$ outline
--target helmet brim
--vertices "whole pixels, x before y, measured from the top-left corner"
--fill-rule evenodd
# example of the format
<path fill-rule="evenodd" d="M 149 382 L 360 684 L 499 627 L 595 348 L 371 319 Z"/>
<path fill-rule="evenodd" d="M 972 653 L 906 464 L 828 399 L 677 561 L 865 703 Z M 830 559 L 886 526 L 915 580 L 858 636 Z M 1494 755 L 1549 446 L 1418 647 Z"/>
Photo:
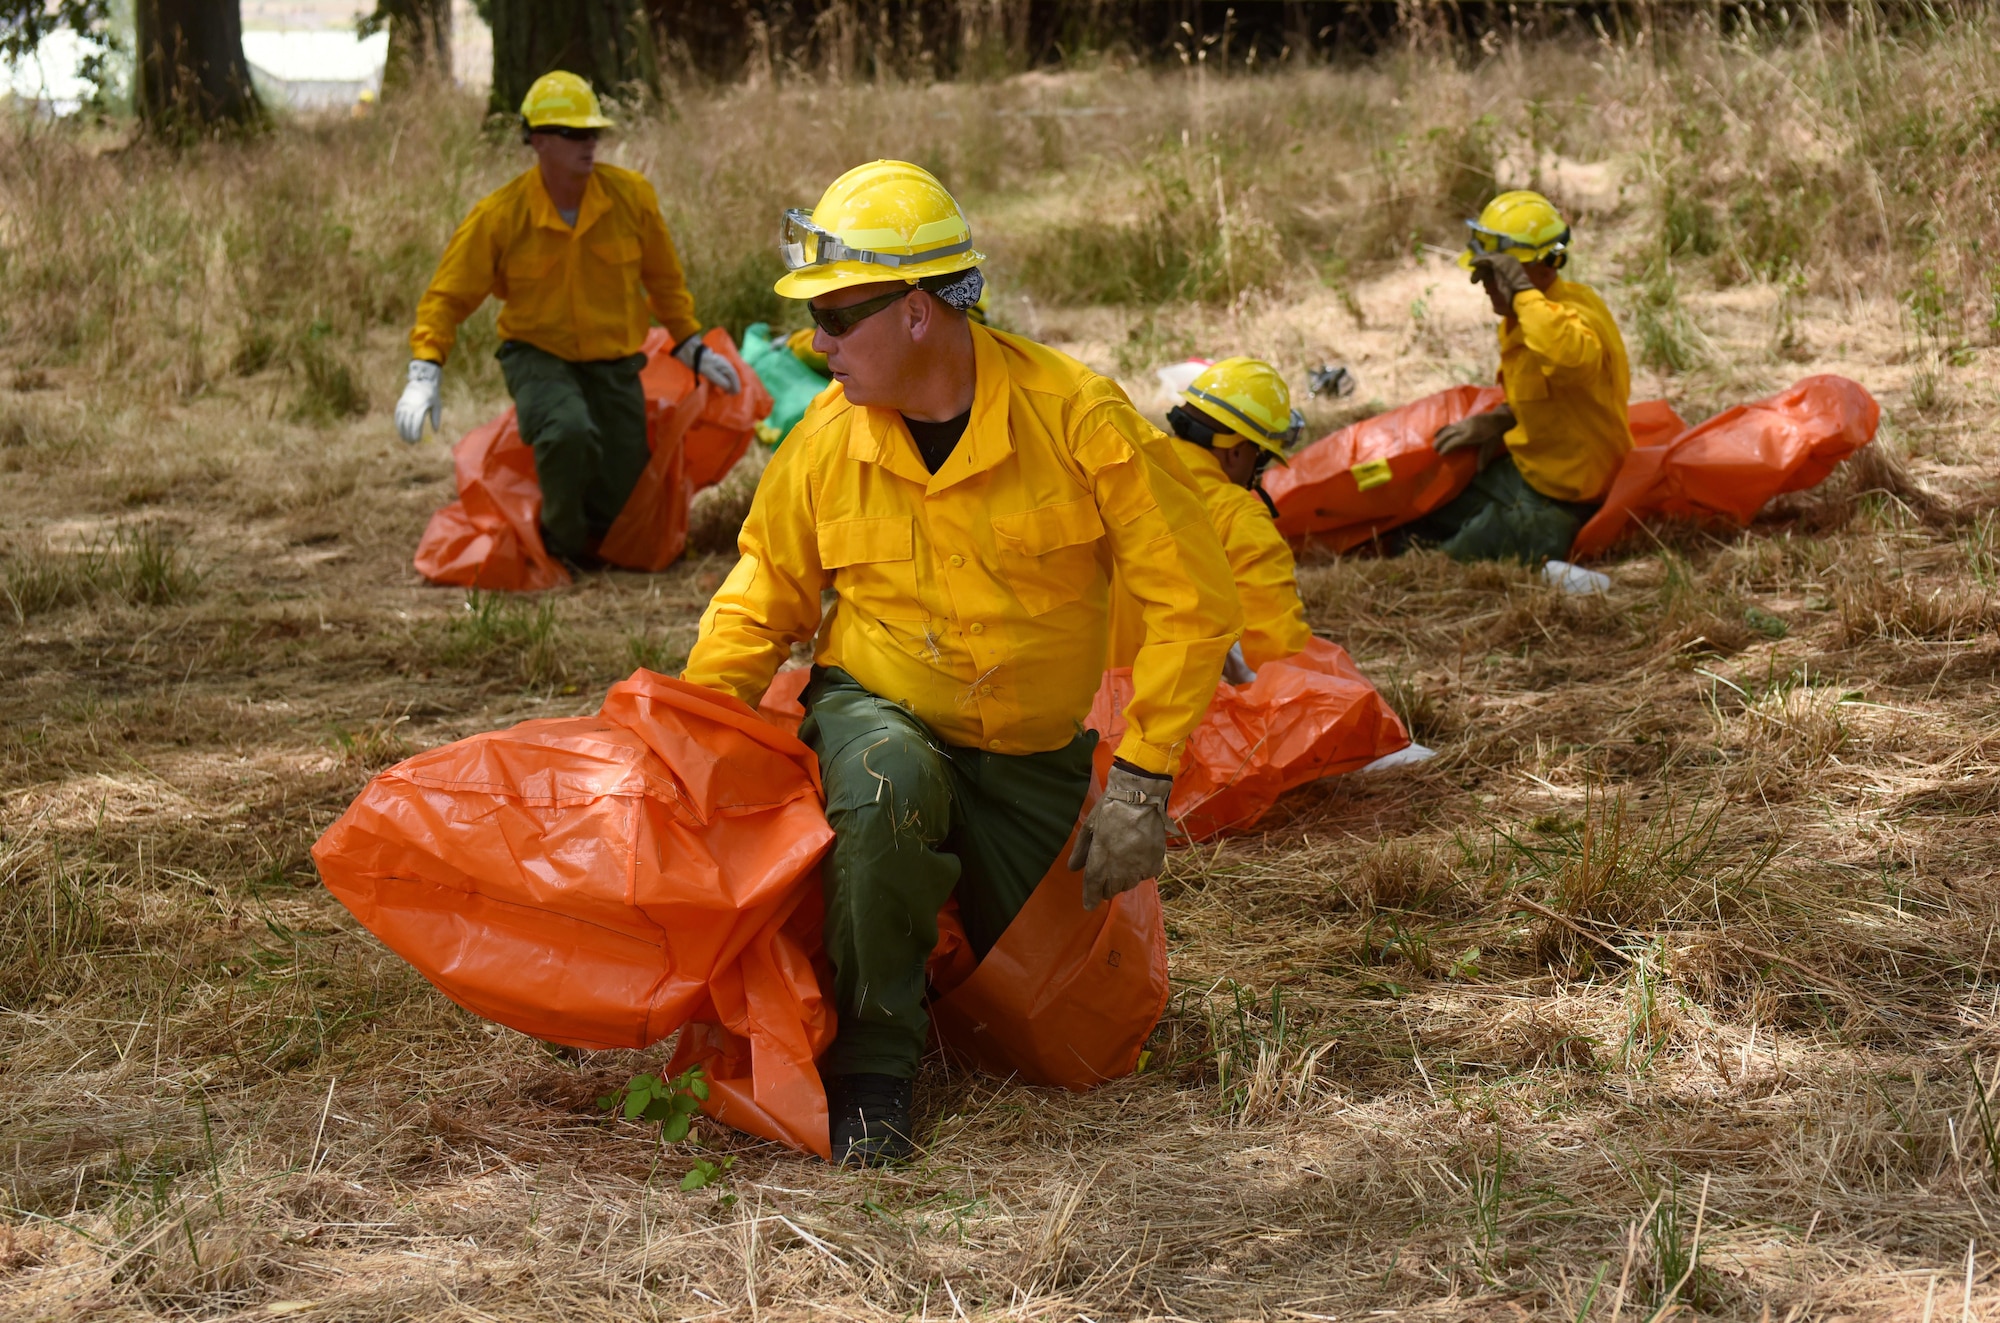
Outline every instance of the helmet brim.
<path fill-rule="evenodd" d="M 616 127 L 614 121 L 601 115 L 583 115 L 579 116 L 560 116 L 529 122 L 529 132 L 554 128 L 587 129 L 611 129 Z"/>

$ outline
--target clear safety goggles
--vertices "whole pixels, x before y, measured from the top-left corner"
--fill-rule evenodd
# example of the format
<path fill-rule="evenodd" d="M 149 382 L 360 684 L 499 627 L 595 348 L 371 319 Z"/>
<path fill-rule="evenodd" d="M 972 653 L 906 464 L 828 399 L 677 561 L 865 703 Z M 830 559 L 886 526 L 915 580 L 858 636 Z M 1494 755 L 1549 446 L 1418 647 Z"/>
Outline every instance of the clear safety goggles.
<path fill-rule="evenodd" d="M 1242 423 L 1245 435 L 1258 437 L 1289 450 L 1302 437 L 1306 419 L 1297 409 L 1291 410 L 1287 428 L 1281 432 L 1274 432 L 1265 428 L 1244 412 L 1220 397 L 1191 386 L 1186 393 L 1204 403 L 1219 410 Z"/>
<path fill-rule="evenodd" d="M 788 271 L 798 271 L 839 262 L 853 262 L 893 268 L 923 264 L 969 251 L 974 247 L 970 235 L 960 242 L 911 254 L 886 253 L 848 246 L 833 234 L 814 224 L 806 210 L 795 208 L 786 211 L 781 230 L 780 255 Z"/>
<path fill-rule="evenodd" d="M 1475 220 L 1467 220 L 1465 224 L 1469 234 L 1468 247 L 1474 255 L 1494 255 L 1509 249 L 1531 250 L 1539 246 L 1523 241 L 1519 237 L 1483 227 Z M 1566 252 L 1570 232 L 1567 228 L 1544 248 L 1544 257 Z"/>

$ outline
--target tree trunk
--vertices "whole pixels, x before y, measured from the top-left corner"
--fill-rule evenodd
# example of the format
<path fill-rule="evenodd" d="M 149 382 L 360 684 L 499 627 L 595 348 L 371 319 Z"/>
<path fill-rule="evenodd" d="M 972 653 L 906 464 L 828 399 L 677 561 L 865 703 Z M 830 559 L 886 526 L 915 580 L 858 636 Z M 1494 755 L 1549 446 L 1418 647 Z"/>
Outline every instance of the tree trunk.
<path fill-rule="evenodd" d="M 135 103 L 141 121 L 153 132 L 171 136 L 198 133 L 219 125 L 240 125 L 254 122 L 262 114 L 242 51 L 240 10 L 235 0 L 136 0 L 134 7 L 136 58 Z"/>
<path fill-rule="evenodd" d="M 383 81 L 385 94 L 431 80 L 451 80 L 452 0 L 381 0 L 372 21 L 386 21 L 390 37 Z"/>
<path fill-rule="evenodd" d="M 532 81 L 549 71 L 566 70 L 588 79 L 599 95 L 628 100 L 644 99 L 657 93 L 657 66 L 652 33 L 643 0 L 491 0 L 490 11 L 494 56 L 491 108 L 494 114 L 515 116 Z"/>

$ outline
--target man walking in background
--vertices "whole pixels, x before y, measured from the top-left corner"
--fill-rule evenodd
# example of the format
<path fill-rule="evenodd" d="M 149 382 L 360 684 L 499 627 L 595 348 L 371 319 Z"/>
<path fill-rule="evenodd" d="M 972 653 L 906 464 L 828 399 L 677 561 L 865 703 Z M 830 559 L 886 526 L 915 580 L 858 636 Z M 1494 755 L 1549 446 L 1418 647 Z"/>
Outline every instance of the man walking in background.
<path fill-rule="evenodd" d="M 940 907 L 955 894 L 970 945 L 983 959 L 1052 865 L 1076 823 L 1088 788 L 1095 735 L 1082 730 L 1106 658 L 1109 581 L 1114 570 L 1138 604 L 1144 627 L 1126 733 L 1104 791 L 1071 853 L 1091 906 L 1158 874 L 1165 857 L 1166 803 L 1185 739 L 1202 717 L 1241 619 L 1223 550 L 1169 445 L 1111 382 L 1052 350 L 969 320 L 984 285 L 968 224 L 946 188 L 917 166 L 881 160 L 843 174 L 811 213 L 786 213 L 780 295 L 807 300 L 834 384 L 801 419 L 764 473 L 739 541 L 740 558 L 706 610 L 683 678 L 757 704 L 794 640 L 817 636 L 800 735 L 818 754 L 834 844 L 824 869 L 826 949 L 834 967 L 839 1033 L 819 1065 L 828 1087 L 833 1160 L 878 1163 L 911 1153 L 911 1084 L 926 1042 L 925 971 Z M 823 620 L 822 591 L 836 595 Z"/>
<path fill-rule="evenodd" d="M 420 440 L 425 419 L 441 427 L 441 373 L 460 324 L 492 294 L 502 298 L 499 359 L 524 439 L 532 449 L 542 496 L 541 531 L 548 552 L 574 567 L 587 566 L 649 462 L 641 346 L 655 319 L 675 338 L 674 355 L 715 387 L 733 394 L 742 388 L 733 364 L 704 346 L 678 257 L 652 186 L 638 173 L 595 162 L 598 136 L 611 126 L 586 80 L 556 71 L 534 82 L 521 105 L 523 136 L 538 164 L 481 201 L 458 227 L 417 310 L 407 386 L 396 408 L 397 429 L 406 443 Z"/>
<path fill-rule="evenodd" d="M 1511 559 L 1532 563 L 1565 558 L 1576 533 L 1600 505 L 1631 446 L 1627 414 L 1630 374 L 1625 346 L 1612 315 L 1594 289 L 1559 276 L 1569 253 L 1571 229 L 1549 201 L 1537 192 L 1513 191 L 1496 197 L 1468 227 L 1468 248 L 1458 261 L 1485 290 L 1499 318 L 1500 378 L 1507 400 L 1502 407 L 1440 428 L 1433 442 L 1438 453 L 1476 447 L 1482 467 L 1467 490 L 1438 510 L 1406 527 L 1406 538 L 1435 543 L 1456 560 Z"/>

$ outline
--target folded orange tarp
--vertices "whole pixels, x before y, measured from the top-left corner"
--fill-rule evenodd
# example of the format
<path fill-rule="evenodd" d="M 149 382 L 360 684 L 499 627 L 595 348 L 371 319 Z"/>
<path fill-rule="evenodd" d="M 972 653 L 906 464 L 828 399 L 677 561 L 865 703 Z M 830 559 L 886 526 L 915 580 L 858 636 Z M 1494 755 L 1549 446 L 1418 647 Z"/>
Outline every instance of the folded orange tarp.
<path fill-rule="evenodd" d="M 1669 438 L 1638 444 L 1625 460 L 1602 507 L 1576 535 L 1570 557 L 1576 561 L 1607 550 L 1633 519 L 1655 516 L 1726 520 L 1744 526 L 1775 496 L 1816 486 L 1842 461 L 1873 439 L 1879 422 L 1880 407 L 1862 385 L 1838 376 L 1819 375 L 1806 378 L 1779 394 L 1732 409 Z"/>
<path fill-rule="evenodd" d="M 1267 470 L 1262 483 L 1278 510 L 1278 527 L 1286 536 L 1343 552 L 1441 508 L 1464 490 L 1477 472 L 1476 452 L 1466 450 L 1440 456 L 1431 444 L 1436 431 L 1449 423 L 1499 407 L 1506 400 L 1500 387 L 1457 386 L 1352 424 L 1306 447 L 1286 464 Z M 1654 444 L 1677 435 L 1686 425 L 1664 401 L 1639 401 L 1627 408 L 1635 446 Z"/>
<path fill-rule="evenodd" d="M 643 1048 L 681 1030 L 669 1073 L 703 1065 L 712 1089 L 703 1109 L 732 1127 L 826 1156 L 827 1105 L 814 1060 L 833 1040 L 836 1014 L 826 999 L 818 861 L 833 837 L 823 815 L 816 760 L 794 734 L 725 696 L 642 670 L 612 689 L 596 717 L 533 721 L 431 750 L 377 775 L 313 848 L 323 881 L 365 926 L 458 1004 L 481 1016 L 549 1041 L 589 1048 Z M 938 1037 L 961 1060 L 1033 1083 L 1081 1089 L 1130 1071 L 1168 996 L 1164 930 L 1156 888 L 1148 883 L 1089 913 L 1080 906 L 1080 878 L 1059 861 L 983 963 L 975 963 L 949 913 L 933 961 Z M 787 672 L 794 697 L 807 672 Z"/>
<path fill-rule="evenodd" d="M 1441 457 L 1431 445 L 1438 428 L 1505 403 L 1501 387 L 1454 387 L 1347 426 L 1307 446 L 1283 465 L 1275 465 L 1264 473 L 1263 487 L 1278 510 L 1277 526 L 1289 539 L 1309 539 L 1337 551 L 1347 551 L 1390 529 L 1438 509 L 1462 491 L 1477 473 L 1477 455 L 1467 450 Z"/>
<path fill-rule="evenodd" d="M 1169 804 L 1169 815 L 1177 833 L 1193 842 L 1252 827 L 1285 791 L 1315 780 L 1352 771 L 1411 743 L 1402 722 L 1339 645 L 1315 637 L 1298 655 L 1265 664 L 1249 685 L 1219 685 L 1206 714 L 1188 740 Z M 1123 711 L 1133 692 L 1129 667 L 1107 671 L 1086 724 L 1101 735 L 1096 754 L 1096 783 L 1102 784 L 1125 726 Z"/>
<path fill-rule="evenodd" d="M 644 1048 L 691 1022 L 709 1024 L 711 1113 L 744 1130 L 825 1154 L 826 1102 L 812 1061 L 832 1039 L 835 1019 L 813 966 L 820 926 L 817 863 L 833 837 L 821 810 L 816 760 L 806 747 L 729 697 L 642 670 L 613 688 L 595 717 L 532 721 L 425 752 L 376 776 L 312 851 L 326 886 L 374 933 L 466 1010 L 537 1037 L 587 1048 Z"/>
<path fill-rule="evenodd" d="M 679 556 L 685 545 L 689 504 L 695 492 L 719 480 L 743 455 L 772 402 L 753 371 L 743 364 L 726 332 L 713 327 L 703 341 L 736 365 L 744 388 L 735 396 L 715 389 L 672 356 L 670 336 L 656 327 L 642 346 L 648 360 L 640 379 L 648 403 L 649 464 L 598 551 L 607 562 L 657 572 Z M 433 515 L 415 554 L 416 569 L 434 583 L 528 592 L 568 583 L 570 575 L 547 554 L 539 533 L 540 494 L 532 452 L 520 436 L 513 408 L 466 435 L 453 450 L 459 499 Z"/>
<path fill-rule="evenodd" d="M 1842 377 L 1815 375 L 1765 400 L 1735 408 L 1690 429 L 1664 400 L 1636 401 L 1627 408 L 1633 444 L 1602 507 L 1578 535 L 1569 554 L 1573 561 L 1597 554 L 1609 546 L 1634 517 L 1725 518 L 1744 525 L 1776 495 L 1811 487 L 1874 435 L 1880 410 L 1864 388 Z M 1350 425 L 1305 448 L 1288 464 L 1267 471 L 1262 482 L 1278 511 L 1278 526 L 1288 537 L 1344 552 L 1440 508 L 1470 484 L 1476 463 L 1468 451 L 1440 457 L 1431 445 L 1437 428 L 1503 403 L 1500 388 L 1459 386 Z"/>

